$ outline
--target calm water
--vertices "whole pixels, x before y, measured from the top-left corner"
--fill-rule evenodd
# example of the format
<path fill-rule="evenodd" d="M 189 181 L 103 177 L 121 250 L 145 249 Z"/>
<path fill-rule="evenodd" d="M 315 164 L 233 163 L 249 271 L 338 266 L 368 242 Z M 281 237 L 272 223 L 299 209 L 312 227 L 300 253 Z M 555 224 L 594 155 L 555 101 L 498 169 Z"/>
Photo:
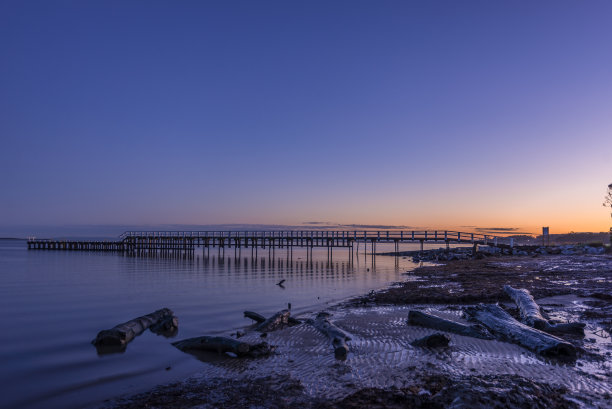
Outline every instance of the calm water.
<path fill-rule="evenodd" d="M 206 259 L 200 252 L 192 259 L 137 258 L 115 254 L 44 251 L 27 250 L 25 242 L 0 240 L 0 306 L 5 315 L 4 330 L 0 332 L 0 383 L 3 391 L 0 395 L 0 406 L 25 408 L 52 407 L 92 407 L 111 397 L 143 391 L 157 384 L 178 380 L 198 371 L 202 363 L 170 346 L 170 340 L 147 331 L 130 343 L 125 353 L 99 356 L 90 342 L 99 331 L 163 307 L 171 308 L 179 318 L 179 332 L 176 339 L 215 333 L 228 333 L 231 329 L 250 324 L 241 314 L 246 309 L 268 315 L 286 307 L 291 302 L 294 313 L 322 309 L 327 304 L 383 287 L 405 278 L 402 274 L 416 265 L 407 259 L 377 256 L 374 265 L 371 257 L 361 254 L 350 262 L 347 249 L 336 249 L 330 263 L 326 250 L 314 251 L 313 259 L 307 261 L 305 252 L 294 250 L 292 259 L 278 249 L 270 259 L 267 251 L 260 251 L 257 259 L 252 259 L 250 251 L 235 258 L 233 249 L 220 258 L 214 250 Z M 282 279 L 286 280 L 284 289 L 275 284 Z"/>

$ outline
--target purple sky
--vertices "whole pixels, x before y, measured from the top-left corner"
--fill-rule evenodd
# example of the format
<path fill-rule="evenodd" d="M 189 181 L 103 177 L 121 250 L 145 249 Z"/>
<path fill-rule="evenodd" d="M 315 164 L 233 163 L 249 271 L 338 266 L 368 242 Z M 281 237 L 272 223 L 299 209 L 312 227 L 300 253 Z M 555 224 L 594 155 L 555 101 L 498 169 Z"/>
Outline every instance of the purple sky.
<path fill-rule="evenodd" d="M 508 226 L 533 229 L 549 224 L 552 232 L 607 230 L 611 218 L 601 204 L 612 175 L 612 5 L 610 1 L 277 1 L 162 2 L 158 1 L 7 1 L 0 3 L 0 230 L 14 226 L 117 224 L 132 225 L 241 223 L 298 224 L 307 221 L 406 225 L 423 227 Z"/>

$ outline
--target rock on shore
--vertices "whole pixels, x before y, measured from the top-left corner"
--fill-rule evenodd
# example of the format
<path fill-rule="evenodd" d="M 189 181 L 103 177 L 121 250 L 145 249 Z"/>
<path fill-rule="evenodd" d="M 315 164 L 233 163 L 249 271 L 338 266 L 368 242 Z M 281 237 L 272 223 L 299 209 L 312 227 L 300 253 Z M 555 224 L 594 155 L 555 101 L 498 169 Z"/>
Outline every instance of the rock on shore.
<path fill-rule="evenodd" d="M 413 261 L 417 262 L 424 261 L 442 261 L 465 260 L 476 258 L 483 258 L 493 256 L 528 256 L 551 255 L 600 255 L 606 253 L 606 247 L 595 245 L 562 245 L 560 246 L 517 246 L 513 248 L 506 247 L 482 246 L 478 246 L 475 254 L 473 246 L 464 247 L 446 248 L 442 248 L 420 251 L 407 251 L 395 253 L 380 253 L 380 255 L 391 255 L 412 257 Z"/>

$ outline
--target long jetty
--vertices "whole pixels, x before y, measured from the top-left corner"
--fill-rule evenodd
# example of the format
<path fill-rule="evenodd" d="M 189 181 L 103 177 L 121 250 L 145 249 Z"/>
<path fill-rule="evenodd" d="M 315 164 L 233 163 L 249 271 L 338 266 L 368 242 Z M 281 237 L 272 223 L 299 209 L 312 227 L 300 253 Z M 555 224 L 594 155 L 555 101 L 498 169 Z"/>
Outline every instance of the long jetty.
<path fill-rule="evenodd" d="M 366 246 L 370 244 L 373 254 L 378 243 L 392 243 L 395 247 L 395 252 L 399 252 L 399 245 L 403 243 L 420 243 L 422 250 L 424 243 L 459 244 L 488 245 L 508 247 L 513 245 L 512 239 L 482 234 L 443 230 L 407 231 L 402 230 L 362 231 L 330 230 L 277 230 L 273 231 L 125 231 L 116 241 L 93 241 L 38 239 L 34 238 L 28 239 L 28 250 L 39 250 L 87 251 L 96 252 L 117 252 L 133 254 L 146 253 L 166 253 L 170 252 L 193 253 L 197 247 L 210 248 L 258 249 L 291 248 L 297 247 L 309 249 L 326 247 L 329 251 L 334 248 L 348 248 L 352 251 L 355 244 L 362 243 Z"/>

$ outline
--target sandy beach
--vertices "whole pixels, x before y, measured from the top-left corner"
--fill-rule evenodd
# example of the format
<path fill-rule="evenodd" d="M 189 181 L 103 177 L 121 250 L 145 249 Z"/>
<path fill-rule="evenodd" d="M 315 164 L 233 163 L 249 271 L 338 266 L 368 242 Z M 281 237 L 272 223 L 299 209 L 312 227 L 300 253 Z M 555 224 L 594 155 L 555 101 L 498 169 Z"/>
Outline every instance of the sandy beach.
<path fill-rule="evenodd" d="M 423 267 L 406 274 L 406 280 L 388 289 L 350 300 L 327 310 L 333 322 L 351 336 L 348 358 L 336 360 L 328 339 L 307 323 L 267 333 L 265 340 L 276 349 L 270 357 L 247 359 L 212 353 L 198 353 L 196 357 L 202 361 L 202 372 L 180 383 L 160 386 L 146 393 L 106 402 L 102 407 L 123 408 L 174 407 L 178 408 L 249 407 L 284 408 L 299 406 L 311 408 L 396 407 L 429 407 L 572 408 L 576 407 L 599 408 L 611 407 L 612 345 L 610 338 L 612 318 L 612 259 L 609 255 L 493 257 L 478 260 L 452 261 L 445 264 Z M 519 313 L 510 299 L 501 289 L 506 284 L 530 290 L 546 314 L 556 322 L 586 322 L 585 337 L 569 334 L 561 336 L 577 348 L 577 359 L 569 361 L 543 357 L 516 344 L 497 340 L 480 339 L 449 333 L 450 343 L 446 348 L 427 348 L 411 346 L 411 341 L 439 331 L 407 324 L 409 310 L 417 310 L 466 324 L 463 308 L 467 305 L 497 302 L 515 318 Z M 252 343 L 261 341 L 261 333 L 248 332 L 241 340 Z M 315 316 L 313 312 L 296 318 L 306 319 Z"/>

